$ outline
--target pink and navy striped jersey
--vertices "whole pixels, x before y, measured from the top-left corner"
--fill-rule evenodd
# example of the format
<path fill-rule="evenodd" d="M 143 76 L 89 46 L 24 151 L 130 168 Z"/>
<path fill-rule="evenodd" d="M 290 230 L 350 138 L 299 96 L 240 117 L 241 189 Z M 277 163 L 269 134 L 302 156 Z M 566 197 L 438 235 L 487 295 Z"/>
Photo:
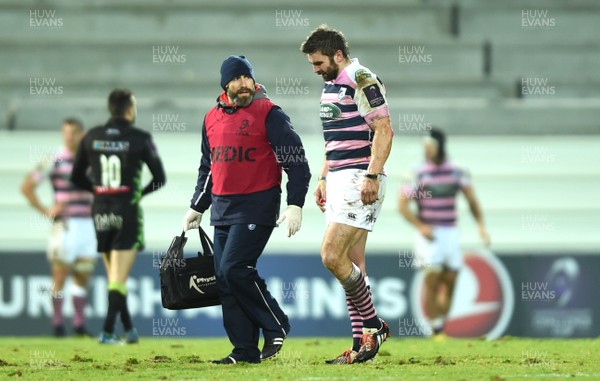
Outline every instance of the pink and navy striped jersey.
<path fill-rule="evenodd" d="M 441 226 L 455 226 L 457 217 L 456 210 L 456 198 L 458 191 L 467 188 L 471 186 L 471 180 L 467 171 L 447 161 L 438 166 L 431 162 L 427 162 L 419 166 L 412 175 L 410 180 L 401 187 L 401 197 L 414 199 L 417 203 L 419 211 L 419 219 L 427 224 Z"/>
<path fill-rule="evenodd" d="M 41 162 L 32 173 L 33 178 L 36 183 L 40 183 L 48 177 L 51 181 L 54 192 L 54 202 L 65 204 L 64 212 L 58 217 L 62 218 L 71 217 L 90 217 L 93 198 L 92 193 L 80 189 L 70 182 L 70 178 L 73 166 L 74 155 L 63 147 L 55 155 L 48 159 Z"/>
<path fill-rule="evenodd" d="M 367 169 L 369 164 L 371 155 L 372 131 L 369 126 L 374 120 L 390 116 L 385 95 L 385 88 L 379 78 L 367 68 L 361 65 L 355 57 L 349 65 L 340 72 L 336 79 L 325 83 L 320 102 L 320 116 L 324 131 L 326 158 L 330 171 L 352 168 Z"/>

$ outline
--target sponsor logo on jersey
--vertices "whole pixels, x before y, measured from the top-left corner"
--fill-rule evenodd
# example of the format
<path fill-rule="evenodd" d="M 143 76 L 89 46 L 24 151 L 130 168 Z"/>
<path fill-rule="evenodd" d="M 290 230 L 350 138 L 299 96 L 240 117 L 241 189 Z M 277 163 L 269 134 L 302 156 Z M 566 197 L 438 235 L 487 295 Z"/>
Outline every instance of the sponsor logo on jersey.
<path fill-rule="evenodd" d="M 248 129 L 249 125 L 249 121 L 248 119 L 244 119 L 238 128 L 237 132 L 236 130 L 236 135 L 241 136 L 249 136 L 249 133 Z"/>
<path fill-rule="evenodd" d="M 341 113 L 341 110 L 335 104 L 329 103 L 323 103 L 320 107 L 320 118 L 323 120 L 330 120 L 335 119 L 339 117 Z"/>
<path fill-rule="evenodd" d="M 238 161 L 239 162 L 245 161 L 252 162 L 257 160 L 253 157 L 256 150 L 255 147 L 246 148 L 242 146 L 237 147 L 229 146 L 219 146 L 211 148 L 211 159 L 213 163 Z"/>
<path fill-rule="evenodd" d="M 100 232 L 101 231 L 118 230 L 122 228 L 123 224 L 123 217 L 120 215 L 112 213 L 103 213 L 101 214 L 96 214 L 93 216 L 94 220 L 95 229 Z"/>
<path fill-rule="evenodd" d="M 371 73 L 364 69 L 360 69 L 356 71 L 355 75 L 356 83 L 359 84 L 372 77 Z"/>
<path fill-rule="evenodd" d="M 92 144 L 92 148 L 96 151 L 113 152 L 125 152 L 129 151 L 130 144 L 129 141 L 114 141 L 94 140 Z"/>

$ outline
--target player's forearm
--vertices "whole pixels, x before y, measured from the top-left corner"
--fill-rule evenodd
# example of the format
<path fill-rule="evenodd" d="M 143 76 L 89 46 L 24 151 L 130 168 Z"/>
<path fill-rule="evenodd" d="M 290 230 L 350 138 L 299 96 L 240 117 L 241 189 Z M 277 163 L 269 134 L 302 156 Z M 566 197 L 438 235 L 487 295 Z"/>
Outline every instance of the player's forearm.
<path fill-rule="evenodd" d="M 35 209 L 42 214 L 46 214 L 46 209 L 41 203 L 37 197 L 35 193 L 28 190 L 22 190 L 23 193 L 25 197 L 28 201 L 29 205 Z"/>
<path fill-rule="evenodd" d="M 482 227 L 484 226 L 483 216 L 481 210 L 477 201 L 473 200 L 469 202 L 469 204 L 471 213 L 479 226 Z"/>
<path fill-rule="evenodd" d="M 157 157 L 157 159 L 151 162 L 147 163 L 148 166 L 153 177 L 151 182 L 144 188 L 142 192 L 142 197 L 150 193 L 158 190 L 165 186 L 166 182 L 166 175 L 161 161 Z"/>
<path fill-rule="evenodd" d="M 94 185 L 86 173 L 89 167 L 89 162 L 87 158 L 84 146 L 86 142 L 82 142 L 79 147 L 75 156 L 72 172 L 70 178 L 71 183 L 72 183 L 81 189 L 86 190 L 90 192 L 94 192 Z"/>
<path fill-rule="evenodd" d="M 327 176 L 329 171 L 329 167 L 326 161 L 325 162 L 322 168 L 320 177 L 325 177 Z"/>
<path fill-rule="evenodd" d="M 422 221 L 413 213 L 412 213 L 408 207 L 408 204 L 401 201 L 400 203 L 399 210 L 402 216 L 411 224 L 417 228 L 418 228 L 422 225 Z"/>
<path fill-rule="evenodd" d="M 327 176 L 329 171 L 329 167 L 326 159 L 325 157 L 321 172 L 320 173 L 319 179 L 320 179 Z"/>
<path fill-rule="evenodd" d="M 81 189 L 86 190 L 92 193 L 94 188 L 92 183 L 87 176 L 85 172 L 87 170 L 75 165 L 70 178 L 70 180 L 72 183 Z"/>
<path fill-rule="evenodd" d="M 158 190 L 162 188 L 166 185 L 166 179 L 164 178 L 160 179 L 154 178 L 151 182 L 146 185 L 142 191 L 142 196 L 144 196 L 148 194 Z"/>
<path fill-rule="evenodd" d="M 383 172 L 384 165 L 391 151 L 393 133 L 388 118 L 384 119 L 380 119 L 373 123 L 380 123 L 381 125 L 374 129 L 374 135 L 371 150 L 371 160 L 368 169 L 368 173 L 378 174 Z"/>
<path fill-rule="evenodd" d="M 42 205 L 37 196 L 35 192 L 35 186 L 33 182 L 29 176 L 24 182 L 21 187 L 21 191 L 24 196 L 27 200 L 30 206 L 37 210 L 42 214 L 46 214 L 46 208 Z"/>
<path fill-rule="evenodd" d="M 94 186 L 92 182 L 86 177 L 88 176 L 83 176 L 80 178 L 74 178 L 76 177 L 71 178 L 71 182 L 81 189 L 86 191 L 93 192 L 94 190 Z"/>

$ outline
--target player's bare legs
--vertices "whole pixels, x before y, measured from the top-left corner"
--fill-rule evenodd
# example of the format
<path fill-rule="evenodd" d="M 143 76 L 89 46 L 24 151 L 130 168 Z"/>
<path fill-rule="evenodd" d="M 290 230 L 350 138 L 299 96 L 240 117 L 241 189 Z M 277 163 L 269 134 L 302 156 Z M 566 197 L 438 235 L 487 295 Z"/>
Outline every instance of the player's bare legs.
<path fill-rule="evenodd" d="M 362 330 L 363 326 L 362 319 L 357 308 L 348 297 L 346 299 L 347 306 L 351 322 L 353 341 L 352 352 L 359 353 L 362 334 Z M 368 278 L 366 272 L 366 264 L 365 255 L 366 243 L 368 235 L 367 231 L 364 231 L 360 239 L 350 248 L 348 256 L 352 263 L 353 263 L 359 267 L 365 278 L 368 287 L 369 287 Z"/>
<path fill-rule="evenodd" d="M 425 274 L 425 280 L 424 278 L 425 288 L 425 303 L 427 314 L 431 321 L 439 317 L 440 312 L 438 300 L 438 290 L 442 280 L 441 274 L 442 274 L 441 270 L 428 270 Z"/>
<path fill-rule="evenodd" d="M 135 259 L 138 250 L 132 249 L 134 250 L 112 250 L 110 256 L 108 273 L 107 273 L 109 282 L 118 282 L 124 284 L 127 280 L 130 271 Z"/>
<path fill-rule="evenodd" d="M 65 282 L 70 270 L 69 266 L 63 263 L 55 260 L 52 264 L 52 274 L 53 282 L 52 291 L 54 295 L 57 295 L 63 290 Z"/>
<path fill-rule="evenodd" d="M 357 265 L 360 269 L 362 273 L 366 276 L 366 261 L 365 259 L 366 243 L 368 235 L 368 232 L 363 230 L 363 235 L 359 239 L 350 249 L 348 255 L 350 261 Z"/>
<path fill-rule="evenodd" d="M 87 290 L 91 274 L 95 266 L 95 260 L 84 258 L 79 258 L 74 263 L 72 268 L 73 282 L 71 294 L 74 311 L 73 324 L 75 333 L 81 336 L 92 336 L 86 331 L 85 324 L 85 317 L 84 312 L 87 301 Z"/>
<path fill-rule="evenodd" d="M 445 285 L 444 290 L 444 296 L 439 306 L 439 314 L 445 319 L 447 318 L 452 302 L 453 295 L 457 278 L 458 272 L 453 270 L 445 270 L 442 274 L 442 283 Z"/>
<path fill-rule="evenodd" d="M 348 363 L 347 356 L 351 363 L 359 352 L 362 335 L 362 330 L 363 326 L 362 319 L 358 310 L 355 306 L 351 299 L 347 297 L 346 302 L 349 315 L 351 321 L 351 325 L 353 340 L 352 348 L 336 358 L 325 362 L 329 364 L 341 364 Z M 368 235 L 367 231 L 360 229 L 362 233 L 355 244 L 351 246 L 348 252 L 348 259 L 357 266 L 364 275 L 366 280 L 366 264 L 365 255 L 366 243 Z M 326 189 L 324 181 L 320 181 L 315 194 L 315 201 L 321 210 L 325 212 Z"/>
<path fill-rule="evenodd" d="M 451 270 L 429 270 L 425 276 L 425 301 L 427 314 L 429 318 L 429 322 L 434 335 L 442 333 L 444 325 L 447 319 L 451 304 L 457 276 L 457 271 Z M 440 290 L 443 293 L 440 295 Z"/>
<path fill-rule="evenodd" d="M 358 228 L 343 224 L 333 222 L 329 224 L 326 230 L 322 244 L 321 255 L 323 264 L 327 267 L 338 280 L 343 281 L 349 276 L 353 269 L 352 262 L 350 258 L 350 249 L 358 243 L 364 234 L 366 243 L 366 231 Z M 354 256 L 360 256 L 355 250 Z"/>
<path fill-rule="evenodd" d="M 80 287 L 87 288 L 95 263 L 94 261 L 85 259 L 78 259 L 74 265 L 73 273 L 74 283 Z"/>
<path fill-rule="evenodd" d="M 63 306 L 64 296 L 62 292 L 66 278 L 70 272 L 69 266 L 59 261 L 53 260 L 51 266 L 51 270 L 53 282 L 52 287 L 52 292 L 51 296 L 53 309 L 53 317 L 52 321 L 55 336 L 60 337 L 65 336 L 64 321 L 62 310 Z"/>
<path fill-rule="evenodd" d="M 321 253 L 323 263 L 341 283 L 345 291 L 347 303 L 353 305 L 361 318 L 363 327 L 362 334 L 361 351 L 350 358 L 351 351 L 347 351 L 346 363 L 357 361 L 362 362 L 374 357 L 377 352 L 381 342 L 387 338 L 389 332 L 377 315 L 362 271 L 359 266 L 352 262 L 350 258 L 350 253 L 361 261 L 364 267 L 364 248 L 368 231 L 347 225 L 333 222 L 328 225 L 324 236 Z M 383 332 L 380 340 L 377 336 L 379 331 Z M 359 254 L 362 248 L 363 256 Z"/>
<path fill-rule="evenodd" d="M 102 260 L 104 265 L 107 276 L 108 277 L 110 266 L 109 268 L 109 264 L 110 252 L 103 252 L 101 255 Z"/>

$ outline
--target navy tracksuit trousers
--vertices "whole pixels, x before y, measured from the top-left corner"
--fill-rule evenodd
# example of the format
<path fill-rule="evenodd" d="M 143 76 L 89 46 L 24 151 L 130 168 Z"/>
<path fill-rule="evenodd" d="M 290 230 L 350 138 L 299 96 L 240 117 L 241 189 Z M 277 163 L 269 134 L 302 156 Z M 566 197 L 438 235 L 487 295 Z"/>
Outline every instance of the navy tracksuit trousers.
<path fill-rule="evenodd" d="M 234 348 L 231 354 L 237 361 L 260 362 L 260 351 L 258 347 L 260 328 L 266 340 L 286 336 L 290 329 L 288 318 L 267 289 L 265 282 L 259 275 L 256 268 L 257 261 L 266 245 L 274 227 L 250 224 L 237 224 L 229 226 L 214 226 L 214 256 L 215 270 L 222 307 L 225 330 Z"/>

